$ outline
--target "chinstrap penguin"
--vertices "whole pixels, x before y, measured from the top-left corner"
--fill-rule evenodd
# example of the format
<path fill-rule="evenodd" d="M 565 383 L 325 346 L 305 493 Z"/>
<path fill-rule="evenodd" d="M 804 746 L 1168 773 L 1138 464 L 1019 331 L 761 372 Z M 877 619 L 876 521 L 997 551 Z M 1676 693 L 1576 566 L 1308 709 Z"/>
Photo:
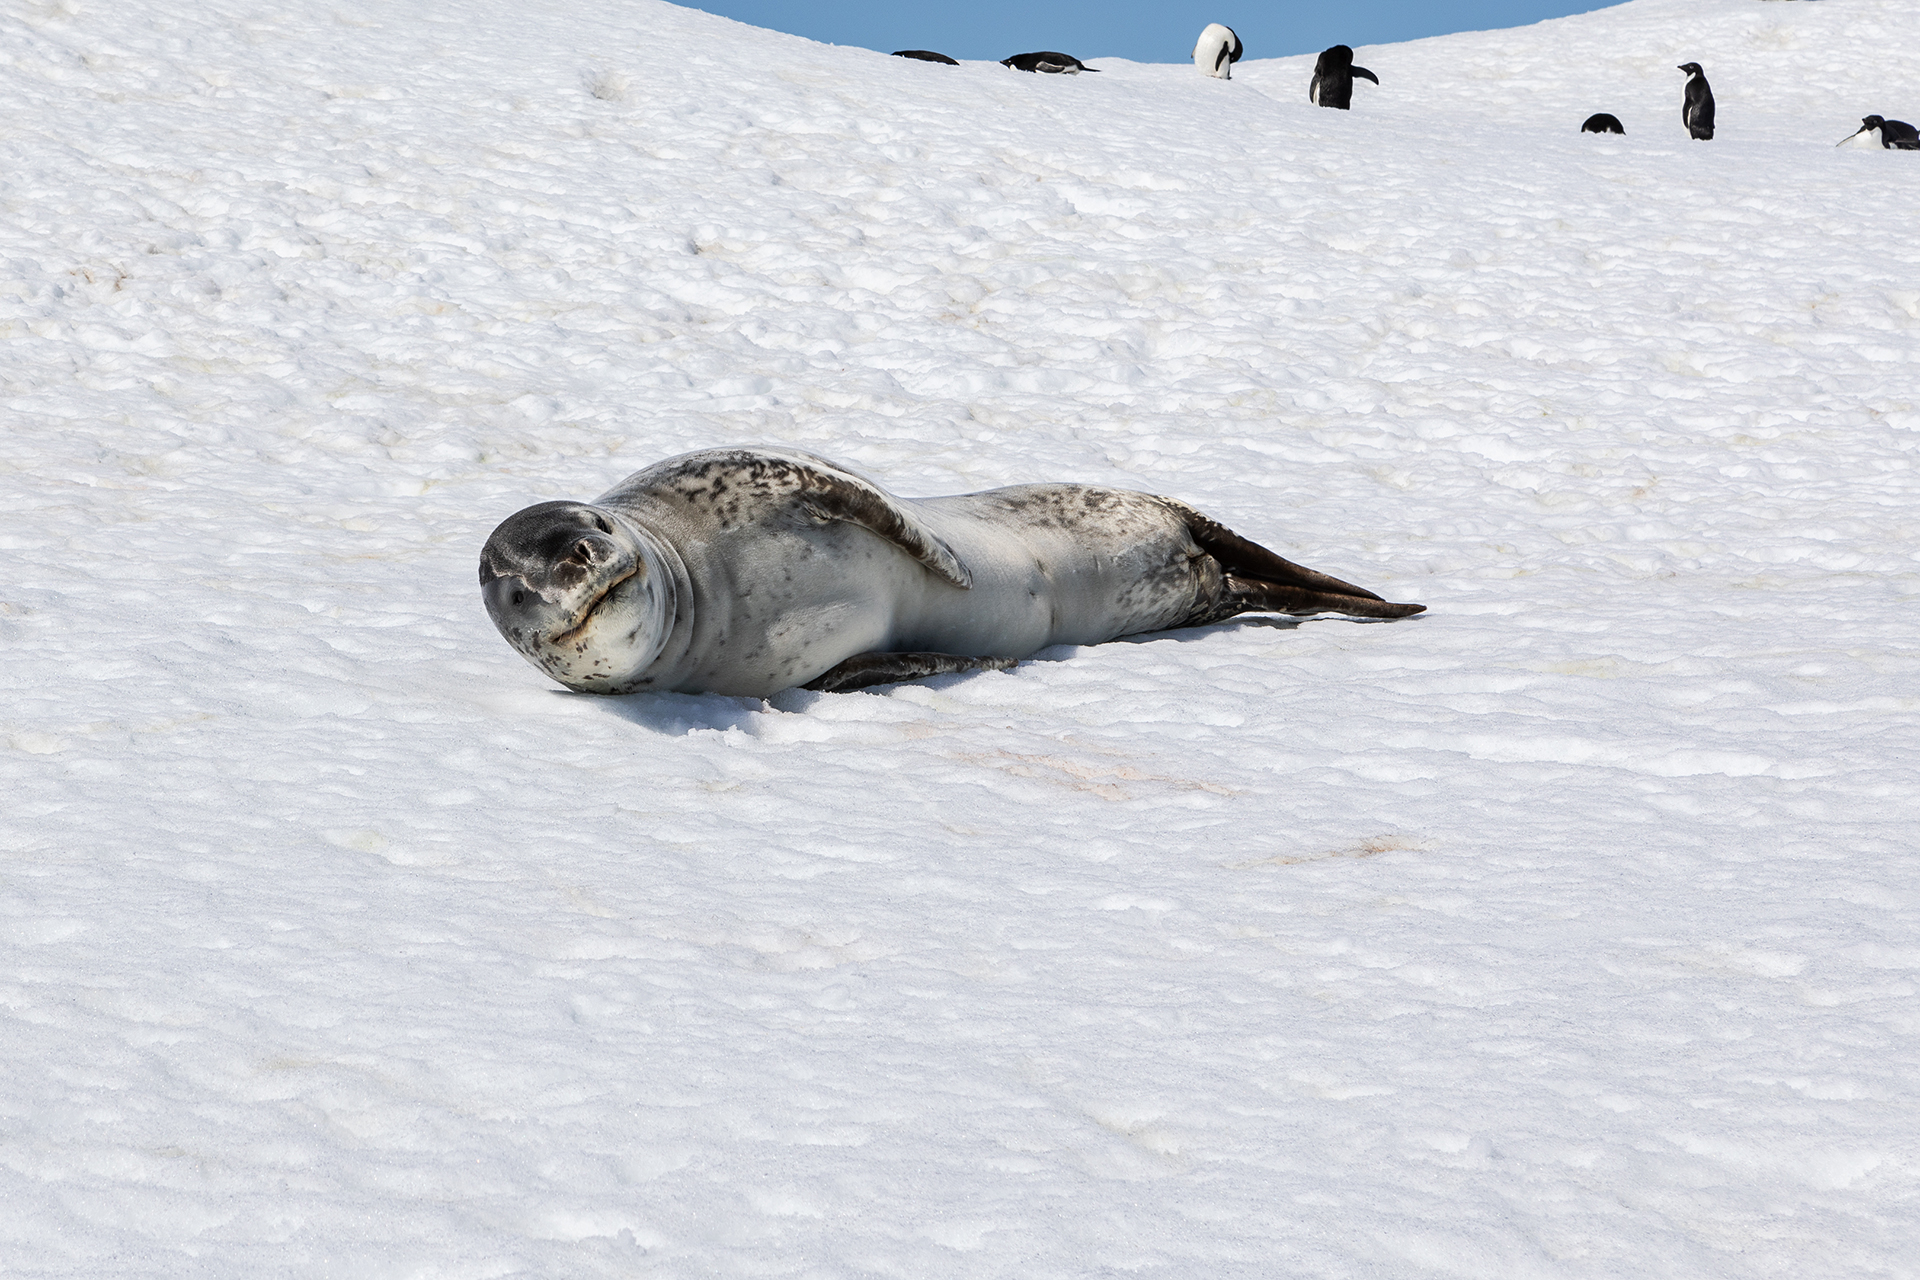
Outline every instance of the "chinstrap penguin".
<path fill-rule="evenodd" d="M 1379 85 L 1378 77 L 1368 69 L 1353 64 L 1354 53 L 1350 46 L 1334 45 L 1322 52 L 1316 61 L 1310 86 L 1310 101 L 1323 107 L 1350 110 L 1354 76 L 1361 77 Z"/>

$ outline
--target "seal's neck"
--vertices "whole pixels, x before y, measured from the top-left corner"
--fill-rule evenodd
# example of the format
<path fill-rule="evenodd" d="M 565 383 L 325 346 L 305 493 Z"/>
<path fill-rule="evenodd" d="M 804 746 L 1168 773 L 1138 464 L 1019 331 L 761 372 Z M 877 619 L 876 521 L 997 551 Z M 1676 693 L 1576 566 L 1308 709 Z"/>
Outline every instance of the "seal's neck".
<path fill-rule="evenodd" d="M 601 508 L 614 516 L 634 540 L 649 588 L 646 601 L 636 601 L 645 611 L 628 639 L 627 658 L 623 671 L 608 681 L 607 693 L 628 693 L 671 688 L 690 645 L 693 633 L 695 592 L 684 562 L 672 544 L 617 508 Z"/>

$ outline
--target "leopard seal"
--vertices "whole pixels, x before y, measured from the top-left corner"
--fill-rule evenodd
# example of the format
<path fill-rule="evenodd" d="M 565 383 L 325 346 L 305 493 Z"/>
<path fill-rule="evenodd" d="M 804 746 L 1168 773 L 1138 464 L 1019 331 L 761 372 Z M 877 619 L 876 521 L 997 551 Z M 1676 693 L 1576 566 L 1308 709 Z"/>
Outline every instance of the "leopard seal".
<path fill-rule="evenodd" d="M 1078 484 L 1029 484 L 958 496 L 907 500 L 822 457 L 786 448 L 736 447 L 691 452 L 640 470 L 590 502 L 548 501 L 522 509 L 495 528 L 480 554 L 479 581 L 487 612 L 512 647 L 563 686 L 588 693 L 622 694 L 648 690 L 764 697 L 794 686 L 838 692 L 941 673 L 1008 668 L 1049 645 L 1089 645 L 1143 632 L 1213 623 L 1249 611 L 1397 618 L 1424 611 L 1292 563 L 1177 501 L 1144 493 Z"/>

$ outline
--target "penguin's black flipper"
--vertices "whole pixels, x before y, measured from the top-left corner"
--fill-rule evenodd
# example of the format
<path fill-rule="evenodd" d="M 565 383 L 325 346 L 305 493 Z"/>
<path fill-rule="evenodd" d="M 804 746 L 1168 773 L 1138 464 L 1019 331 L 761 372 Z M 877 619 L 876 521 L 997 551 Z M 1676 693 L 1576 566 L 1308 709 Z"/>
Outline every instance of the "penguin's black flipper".
<path fill-rule="evenodd" d="M 1352 76 L 1364 78 L 1378 85 L 1380 82 L 1377 76 L 1367 68 L 1356 65 L 1350 68 Z"/>

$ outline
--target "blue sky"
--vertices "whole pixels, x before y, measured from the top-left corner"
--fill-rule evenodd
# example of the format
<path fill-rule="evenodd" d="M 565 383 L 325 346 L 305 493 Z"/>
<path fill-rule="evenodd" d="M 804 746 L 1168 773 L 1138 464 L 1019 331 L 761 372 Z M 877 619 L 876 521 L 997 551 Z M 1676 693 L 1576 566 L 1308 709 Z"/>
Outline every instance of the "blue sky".
<path fill-rule="evenodd" d="M 1328 5 L 1294 1 L 1247 4 L 1232 0 L 1142 2 L 1137 0 L 956 0 L 935 4 L 896 0 L 703 0 L 690 7 L 829 43 L 856 45 L 887 52 L 903 48 L 933 49 L 961 59 L 999 59 L 1022 51 L 1059 50 L 1086 59 L 1110 56 L 1148 62 L 1171 62 L 1189 59 L 1197 34 L 1208 22 L 1221 21 L 1236 29 L 1251 59 L 1312 52 L 1339 42 L 1361 47 L 1459 31 L 1515 26 L 1607 6 L 1597 0 L 1360 0 Z"/>

